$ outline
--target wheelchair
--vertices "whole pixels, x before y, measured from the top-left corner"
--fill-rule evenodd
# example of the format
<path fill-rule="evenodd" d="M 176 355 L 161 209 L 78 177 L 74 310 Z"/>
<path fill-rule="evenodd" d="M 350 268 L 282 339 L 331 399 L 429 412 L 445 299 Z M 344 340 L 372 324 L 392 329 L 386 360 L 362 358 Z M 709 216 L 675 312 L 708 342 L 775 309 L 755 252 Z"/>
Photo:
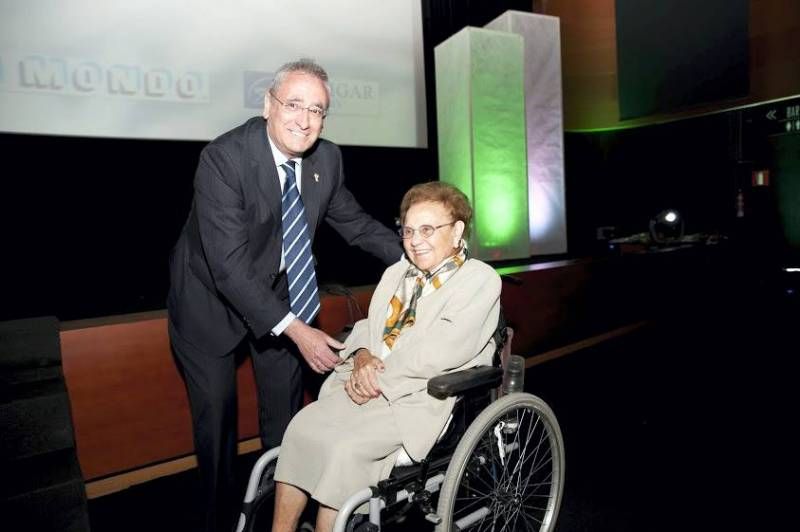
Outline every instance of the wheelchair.
<path fill-rule="evenodd" d="M 440 399 L 453 396 L 458 398 L 449 423 L 426 458 L 414 464 L 403 452 L 389 478 L 351 495 L 339 510 L 333 532 L 380 532 L 381 527 L 405 522 L 412 511 L 420 512 L 436 531 L 525 530 L 548 532 L 554 530 L 563 494 L 565 459 L 563 438 L 557 419 L 548 405 L 538 397 L 524 392 L 503 393 L 504 368 L 511 356 L 510 347 L 513 330 L 501 323 L 495 334 L 496 349 L 493 366 L 481 366 L 433 378 L 428 382 L 428 394 Z M 271 524 L 256 519 L 260 506 L 273 504 L 273 482 L 271 476 L 280 451 L 279 446 L 266 452 L 258 460 L 251 471 L 236 532 L 270 530 Z"/>

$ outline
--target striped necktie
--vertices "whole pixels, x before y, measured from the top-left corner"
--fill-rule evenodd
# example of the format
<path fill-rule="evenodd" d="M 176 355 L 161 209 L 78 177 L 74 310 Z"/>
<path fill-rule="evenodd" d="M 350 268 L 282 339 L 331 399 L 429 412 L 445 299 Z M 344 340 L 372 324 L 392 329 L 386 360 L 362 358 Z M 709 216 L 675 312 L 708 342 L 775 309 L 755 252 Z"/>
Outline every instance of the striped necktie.
<path fill-rule="evenodd" d="M 284 256 L 289 287 L 290 309 L 297 317 L 306 323 L 310 323 L 316 315 L 320 308 L 320 303 L 309 234 L 303 203 L 296 184 L 295 161 L 290 160 L 281 165 L 287 174 L 282 199 L 282 221 Z"/>

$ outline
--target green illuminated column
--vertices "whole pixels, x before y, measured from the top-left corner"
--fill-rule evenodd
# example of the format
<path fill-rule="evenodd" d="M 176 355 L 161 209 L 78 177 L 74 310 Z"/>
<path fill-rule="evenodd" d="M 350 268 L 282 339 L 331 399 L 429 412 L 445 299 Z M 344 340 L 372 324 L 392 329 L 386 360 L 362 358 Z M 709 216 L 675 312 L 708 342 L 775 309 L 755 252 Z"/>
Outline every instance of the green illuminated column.
<path fill-rule="evenodd" d="M 470 246 L 472 256 L 490 261 L 530 257 L 523 54 L 523 38 L 519 35 L 503 32 L 467 27 L 435 47 L 436 91 L 440 180 L 458 186 L 470 199 L 475 213 Z"/>

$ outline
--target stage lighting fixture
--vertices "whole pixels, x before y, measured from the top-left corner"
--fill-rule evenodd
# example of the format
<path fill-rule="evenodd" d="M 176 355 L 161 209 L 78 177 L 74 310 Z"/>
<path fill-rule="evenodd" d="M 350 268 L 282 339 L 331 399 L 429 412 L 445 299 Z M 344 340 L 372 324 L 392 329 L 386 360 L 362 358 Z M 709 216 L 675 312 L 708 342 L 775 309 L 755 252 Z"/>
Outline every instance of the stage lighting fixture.
<path fill-rule="evenodd" d="M 658 244 L 668 243 L 680 240 L 683 236 L 684 232 L 684 220 L 678 211 L 673 209 L 667 209 L 658 213 L 655 217 L 651 219 L 649 225 L 650 235 L 653 241 Z"/>

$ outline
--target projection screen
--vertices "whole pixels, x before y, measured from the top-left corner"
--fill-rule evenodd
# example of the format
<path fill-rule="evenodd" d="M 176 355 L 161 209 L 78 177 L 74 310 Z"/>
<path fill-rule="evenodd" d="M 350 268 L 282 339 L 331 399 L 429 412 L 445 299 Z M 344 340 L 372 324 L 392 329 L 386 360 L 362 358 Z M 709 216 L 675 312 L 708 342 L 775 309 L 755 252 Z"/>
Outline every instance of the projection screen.
<path fill-rule="evenodd" d="M 4 0 L 0 5 L 0 132 L 77 136 L 153 139 L 209 140 L 261 111 L 264 91 L 276 70 L 284 62 L 302 57 L 314 58 L 329 71 L 333 97 L 323 136 L 336 142 L 349 145 L 425 148 L 427 143 L 420 2 L 416 0 L 172 0 L 125 0 Z"/>

